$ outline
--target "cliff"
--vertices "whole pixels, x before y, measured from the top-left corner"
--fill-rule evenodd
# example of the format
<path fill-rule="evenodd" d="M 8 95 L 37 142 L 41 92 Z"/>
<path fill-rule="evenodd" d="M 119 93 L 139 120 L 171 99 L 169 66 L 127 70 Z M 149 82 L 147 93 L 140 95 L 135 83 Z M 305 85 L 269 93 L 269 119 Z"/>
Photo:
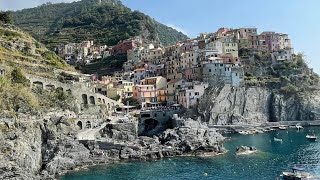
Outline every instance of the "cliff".
<path fill-rule="evenodd" d="M 266 87 L 239 87 L 237 88 L 229 86 L 225 86 L 222 88 L 213 88 L 208 90 L 201 100 L 197 110 L 203 118 L 203 120 L 208 122 L 211 124 L 251 124 L 269 122 L 313 120 L 320 119 L 320 89 L 317 89 L 292 93 L 281 93 L 273 89 Z"/>
<path fill-rule="evenodd" d="M 57 179 L 59 175 L 68 171 L 83 167 L 100 164 L 111 163 L 123 160 L 135 160 L 158 159 L 186 154 L 199 155 L 206 153 L 213 155 L 224 152 L 224 149 L 222 145 L 223 137 L 213 129 L 209 128 L 205 125 L 193 120 L 179 120 L 182 121 L 179 127 L 168 130 L 158 136 L 150 137 L 138 137 L 135 128 L 125 123 L 107 126 L 101 133 L 101 139 L 97 141 L 80 141 L 76 140 L 76 136 L 78 129 L 73 120 L 64 116 L 64 112 L 59 112 L 55 111 L 52 115 L 42 119 L 33 119 L 29 117 L 17 119 L 0 119 L 0 179 L 23 179 L 27 180 L 44 179 Z"/>

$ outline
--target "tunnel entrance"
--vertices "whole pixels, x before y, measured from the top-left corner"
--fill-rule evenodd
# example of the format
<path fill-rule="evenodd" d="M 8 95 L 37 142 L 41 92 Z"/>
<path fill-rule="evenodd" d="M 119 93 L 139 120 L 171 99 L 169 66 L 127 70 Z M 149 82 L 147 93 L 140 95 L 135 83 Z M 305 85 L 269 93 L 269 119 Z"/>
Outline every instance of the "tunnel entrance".
<path fill-rule="evenodd" d="M 147 119 L 146 121 L 145 119 L 144 125 L 145 123 L 144 132 L 146 132 L 146 133 L 156 128 L 159 123 L 157 120 L 153 119 Z"/>
<path fill-rule="evenodd" d="M 82 122 L 80 121 L 78 121 L 77 125 L 81 131 L 82 128 Z"/>

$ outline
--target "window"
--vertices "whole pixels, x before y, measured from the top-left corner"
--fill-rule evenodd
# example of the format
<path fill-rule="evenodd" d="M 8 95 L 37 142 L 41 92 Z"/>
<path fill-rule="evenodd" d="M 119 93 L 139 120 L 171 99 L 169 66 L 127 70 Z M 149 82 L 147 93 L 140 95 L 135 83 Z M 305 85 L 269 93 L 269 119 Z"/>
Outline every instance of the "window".
<path fill-rule="evenodd" d="M 155 112 L 154 117 L 157 117 L 157 114 Z"/>
<path fill-rule="evenodd" d="M 209 69 L 209 72 L 211 72 L 211 69 Z"/>
<path fill-rule="evenodd" d="M 195 92 L 195 95 L 199 95 L 199 92 Z"/>

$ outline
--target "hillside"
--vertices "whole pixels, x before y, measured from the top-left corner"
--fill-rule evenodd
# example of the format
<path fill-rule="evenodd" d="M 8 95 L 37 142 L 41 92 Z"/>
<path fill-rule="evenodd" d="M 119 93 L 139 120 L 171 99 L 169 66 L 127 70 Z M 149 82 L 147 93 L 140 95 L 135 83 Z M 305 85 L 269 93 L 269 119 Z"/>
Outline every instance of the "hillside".
<path fill-rule="evenodd" d="M 54 4 L 48 3 L 35 8 L 21 10 L 14 13 L 14 23 L 24 30 L 29 32 L 35 37 L 45 44 L 51 49 L 60 43 L 71 42 L 79 42 L 85 40 L 92 39 L 96 40 L 98 44 L 114 45 L 121 40 L 123 40 L 133 36 L 141 35 L 149 41 L 159 41 L 165 45 L 174 43 L 179 40 L 186 39 L 186 35 L 162 24 L 157 22 L 148 16 L 144 14 L 130 9 L 121 4 L 121 2 L 117 0 L 83 0 L 78 2 L 68 3 L 64 3 Z"/>
<path fill-rule="evenodd" d="M 75 71 L 75 70 L 63 62 L 64 61 L 52 52 L 45 48 L 45 46 L 38 42 L 29 35 L 14 26 L 8 25 L 4 25 L 0 23 L 0 69 L 5 71 L 4 75 L 0 73 L 0 117 L 10 117 L 15 116 L 19 113 L 36 114 L 50 107 L 69 108 L 67 101 L 72 101 L 68 95 L 61 91 L 46 92 L 42 90 L 31 89 L 29 81 L 25 76 L 27 74 L 31 74 L 51 78 L 55 77 L 53 72 L 58 69 Z"/>

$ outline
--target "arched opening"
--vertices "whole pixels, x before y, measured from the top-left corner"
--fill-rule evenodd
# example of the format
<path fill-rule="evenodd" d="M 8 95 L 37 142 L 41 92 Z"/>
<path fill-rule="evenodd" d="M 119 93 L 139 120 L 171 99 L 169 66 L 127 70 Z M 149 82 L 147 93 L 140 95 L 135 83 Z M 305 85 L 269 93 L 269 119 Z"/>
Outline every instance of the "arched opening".
<path fill-rule="evenodd" d="M 54 87 L 56 86 L 49 84 L 45 86 L 45 89 L 51 91 L 52 91 L 56 88 Z"/>
<path fill-rule="evenodd" d="M 35 81 L 34 83 L 33 81 L 33 87 L 35 87 L 43 89 L 43 83 L 39 81 Z"/>
<path fill-rule="evenodd" d="M 82 123 L 83 122 L 79 121 L 78 120 L 77 125 L 81 131 L 82 127 L 83 129 Z"/>
<path fill-rule="evenodd" d="M 63 92 L 63 88 L 61 87 L 57 87 L 56 91 L 57 90 L 59 92 Z"/>
<path fill-rule="evenodd" d="M 144 123 L 145 125 L 144 132 L 146 132 L 146 133 L 156 128 L 159 123 L 157 120 L 153 119 L 147 119 L 147 121 L 146 119 Z"/>
<path fill-rule="evenodd" d="M 88 104 L 87 94 L 86 96 L 86 94 L 82 94 L 82 103 L 86 105 Z"/>
<path fill-rule="evenodd" d="M 106 103 L 104 98 L 103 100 L 103 104 L 105 104 Z"/>
<path fill-rule="evenodd" d="M 86 128 L 89 129 L 91 128 L 91 123 L 92 122 L 88 121 L 86 123 Z"/>
<path fill-rule="evenodd" d="M 72 93 L 71 89 L 69 89 L 65 91 L 69 94 L 73 94 Z"/>
<path fill-rule="evenodd" d="M 98 102 L 101 103 L 101 98 L 98 98 Z"/>
<path fill-rule="evenodd" d="M 95 105 L 95 98 L 92 96 L 89 97 L 90 103 L 90 104 Z"/>
<path fill-rule="evenodd" d="M 107 104 L 107 109 L 111 110 L 110 109 L 110 103 Z"/>

